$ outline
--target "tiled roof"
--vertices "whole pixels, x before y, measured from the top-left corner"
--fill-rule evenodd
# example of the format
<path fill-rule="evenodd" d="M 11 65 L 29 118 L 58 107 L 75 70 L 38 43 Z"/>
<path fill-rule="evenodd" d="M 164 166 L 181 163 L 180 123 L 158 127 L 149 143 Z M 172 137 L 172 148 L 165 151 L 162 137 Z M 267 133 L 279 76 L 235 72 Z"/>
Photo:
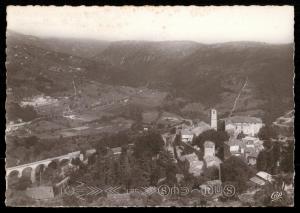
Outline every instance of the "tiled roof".
<path fill-rule="evenodd" d="M 181 135 L 193 135 L 193 132 L 187 129 L 185 129 L 181 131 Z"/>
<path fill-rule="evenodd" d="M 272 175 L 269 174 L 265 172 L 261 171 L 259 172 L 255 175 L 263 179 L 268 181 L 272 181 Z"/>
<path fill-rule="evenodd" d="M 263 186 L 261 185 L 265 185 L 265 181 L 255 176 L 251 178 L 250 177 L 250 181 L 251 181 L 257 184 Z"/>
<path fill-rule="evenodd" d="M 250 157 L 257 157 L 259 152 L 258 151 L 257 152 L 255 148 L 251 147 L 246 147 L 245 152 L 250 154 L 247 155 Z"/>
<path fill-rule="evenodd" d="M 200 122 L 195 125 L 196 127 L 192 129 L 192 132 L 196 135 L 198 136 L 199 135 L 203 132 L 208 130 L 211 129 L 210 125 L 209 125 L 206 123 L 202 121 Z"/>
<path fill-rule="evenodd" d="M 184 161 L 185 159 L 189 161 L 190 162 L 195 161 L 199 161 L 198 157 L 195 153 L 191 153 L 191 154 L 181 156 L 181 157 Z"/>
<path fill-rule="evenodd" d="M 245 142 L 241 141 L 243 140 L 234 139 L 230 139 L 230 140 L 225 142 L 225 144 L 227 144 L 229 146 L 236 146 L 237 145 L 241 147 L 241 148 L 245 148 L 246 147 Z"/>
<path fill-rule="evenodd" d="M 224 119 L 226 123 L 262 123 L 262 120 L 261 119 L 256 117 L 242 116 L 234 116 L 232 117 L 231 117 Z"/>

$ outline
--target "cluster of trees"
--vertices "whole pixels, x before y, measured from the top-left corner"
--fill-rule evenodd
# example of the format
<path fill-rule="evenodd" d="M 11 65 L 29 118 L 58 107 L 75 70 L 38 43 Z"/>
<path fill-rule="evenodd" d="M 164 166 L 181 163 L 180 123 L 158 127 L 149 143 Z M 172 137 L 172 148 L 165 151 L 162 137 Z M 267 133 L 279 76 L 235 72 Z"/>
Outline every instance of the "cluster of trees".
<path fill-rule="evenodd" d="M 106 142 L 99 142 L 97 149 L 97 153 L 93 164 L 86 167 L 82 167 L 74 177 L 77 179 L 81 179 L 85 182 L 90 181 L 90 184 L 96 185 L 100 187 L 103 186 L 120 186 L 124 190 L 141 187 L 156 186 L 159 179 L 166 177 L 167 182 L 172 183 L 176 180 L 176 174 L 177 168 L 171 154 L 163 149 L 164 143 L 159 133 L 149 131 L 132 141 L 124 135 L 123 140 L 128 142 L 122 146 L 121 154 L 116 157 L 106 145 L 108 138 L 104 138 Z M 133 148 L 128 147 L 127 143 L 134 143 Z"/>
<path fill-rule="evenodd" d="M 124 108 L 123 112 L 121 112 L 121 115 L 125 117 L 126 118 L 134 120 L 137 122 L 141 122 L 142 120 L 142 111 L 143 111 L 141 107 L 137 105 L 131 104 L 130 105 Z"/>
<path fill-rule="evenodd" d="M 284 175 L 280 174 L 282 175 L 278 175 L 274 176 L 275 181 L 271 184 L 266 184 L 265 186 L 255 193 L 254 198 L 255 201 L 258 206 L 274 207 L 276 206 L 280 207 L 291 206 L 294 204 L 294 200 L 292 195 L 288 193 L 284 190 L 284 187 L 287 183 L 288 185 L 292 183 L 294 178 L 293 174 Z M 273 201 L 272 199 L 272 195 L 274 192 L 278 192 L 282 193 L 280 199 Z"/>
<path fill-rule="evenodd" d="M 277 132 L 269 125 L 264 126 L 266 127 L 261 128 L 260 132 L 258 133 L 258 137 L 262 140 L 265 149 L 260 152 L 257 158 L 257 170 L 267 172 L 271 174 L 276 174 L 280 172 L 292 173 L 294 169 L 293 164 L 294 145 L 293 141 L 287 142 L 287 146 L 283 146 L 283 144 L 276 140 L 278 136 Z"/>
<path fill-rule="evenodd" d="M 38 117 L 38 115 L 34 108 L 31 106 L 27 106 L 21 107 L 18 103 L 12 102 L 10 103 L 8 103 L 6 108 L 7 112 L 6 114 L 8 122 L 9 121 L 16 121 L 19 119 L 21 119 L 26 122 L 29 121 L 30 121 Z"/>
<path fill-rule="evenodd" d="M 42 154 L 43 153 L 47 151 L 48 153 L 51 148 L 52 148 L 53 144 L 48 143 L 44 143 L 35 136 L 32 136 L 24 138 L 14 137 L 8 137 L 7 140 L 7 165 L 10 166 L 14 166 L 17 164 L 22 164 L 34 161 L 39 158 Z"/>
<path fill-rule="evenodd" d="M 225 160 L 221 165 L 221 176 L 222 182 L 230 182 L 235 185 L 236 191 L 241 192 L 247 189 L 247 183 L 249 179 L 255 175 L 255 170 L 254 170 L 247 165 L 240 157 L 235 156 L 231 156 L 231 157 Z"/>
<path fill-rule="evenodd" d="M 32 162 L 45 159 L 51 157 L 62 155 L 70 152 L 75 151 L 87 149 L 92 147 L 92 143 L 87 138 L 87 141 L 80 139 L 80 140 L 69 138 L 65 138 L 61 137 L 58 139 L 41 139 L 35 136 L 31 136 L 23 138 L 11 136 L 7 138 L 7 163 L 8 167 Z M 63 144 L 69 144 L 66 146 Z"/>

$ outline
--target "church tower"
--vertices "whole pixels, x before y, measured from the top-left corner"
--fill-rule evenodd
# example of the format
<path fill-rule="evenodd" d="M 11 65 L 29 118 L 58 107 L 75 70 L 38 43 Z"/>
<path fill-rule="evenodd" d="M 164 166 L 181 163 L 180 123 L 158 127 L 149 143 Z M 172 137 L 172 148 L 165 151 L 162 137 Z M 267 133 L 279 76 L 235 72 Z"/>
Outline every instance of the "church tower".
<path fill-rule="evenodd" d="M 215 109 L 211 109 L 211 128 L 217 130 L 217 111 Z"/>

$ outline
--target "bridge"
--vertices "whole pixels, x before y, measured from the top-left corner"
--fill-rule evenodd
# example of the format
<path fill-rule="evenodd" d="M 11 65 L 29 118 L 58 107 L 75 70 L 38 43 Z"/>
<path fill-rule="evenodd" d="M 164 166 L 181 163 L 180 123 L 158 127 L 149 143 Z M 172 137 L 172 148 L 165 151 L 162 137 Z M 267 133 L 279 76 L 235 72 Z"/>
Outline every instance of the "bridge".
<path fill-rule="evenodd" d="M 31 169 L 30 178 L 33 184 L 36 180 L 36 171 L 38 167 L 42 166 L 45 168 L 44 169 L 48 167 L 50 163 L 54 161 L 58 161 L 58 163 L 63 162 L 61 161 L 66 160 L 70 162 L 73 159 L 79 158 L 82 160 L 83 155 L 79 152 L 81 151 L 75 151 L 77 152 L 72 152 L 65 155 L 55 157 L 51 158 L 26 164 L 16 166 L 8 168 L 6 168 L 6 177 L 8 178 L 11 173 L 13 172 L 17 172 L 19 178 L 22 177 L 23 173 L 24 170 L 29 168 Z M 92 150 L 87 150 L 86 153 L 87 155 L 95 153 L 97 151 L 94 149 L 90 149 Z"/>

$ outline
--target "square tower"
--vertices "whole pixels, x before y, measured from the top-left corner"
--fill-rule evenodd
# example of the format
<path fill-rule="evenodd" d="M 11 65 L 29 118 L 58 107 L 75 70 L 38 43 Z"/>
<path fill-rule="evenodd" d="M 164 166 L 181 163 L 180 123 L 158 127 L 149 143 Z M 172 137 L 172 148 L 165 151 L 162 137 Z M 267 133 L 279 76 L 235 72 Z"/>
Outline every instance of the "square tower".
<path fill-rule="evenodd" d="M 217 110 L 213 109 L 211 109 L 211 117 L 210 115 L 211 119 L 211 128 L 216 130 L 217 132 Z"/>

